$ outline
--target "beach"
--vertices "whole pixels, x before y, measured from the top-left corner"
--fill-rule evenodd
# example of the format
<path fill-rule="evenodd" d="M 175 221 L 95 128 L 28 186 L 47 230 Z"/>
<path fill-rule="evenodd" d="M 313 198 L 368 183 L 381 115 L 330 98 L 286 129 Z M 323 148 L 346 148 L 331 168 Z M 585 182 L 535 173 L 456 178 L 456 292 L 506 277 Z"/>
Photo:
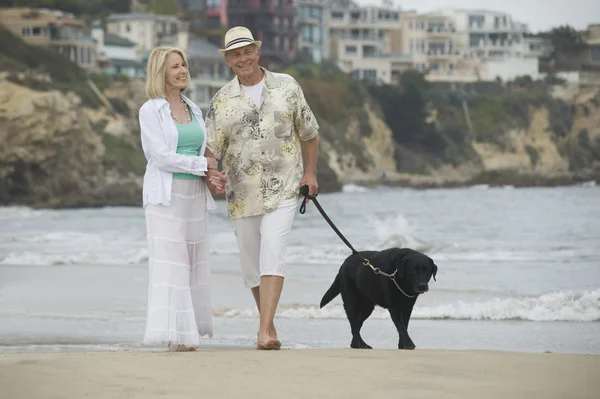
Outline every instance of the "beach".
<path fill-rule="evenodd" d="M 25 207 L 0 207 L 0 399 L 89 398 L 422 398 L 600 398 L 600 328 L 600 206 L 598 185 L 590 184 L 558 188 L 477 187 L 433 190 L 345 187 L 344 192 L 319 196 L 321 205 L 356 248 L 411 247 L 429 254 L 438 266 L 437 281 L 430 281 L 430 291 L 417 299 L 408 330 L 417 350 L 397 351 L 398 334 L 386 310 L 377 308 L 363 326 L 362 336 L 374 351 L 349 350 L 350 328 L 339 296 L 321 310 L 318 305 L 349 251 L 312 206 L 296 219 L 287 256 L 287 275 L 275 322 L 284 347 L 276 353 L 254 350 L 258 315 L 251 293 L 243 287 L 235 238 L 222 201 L 211 215 L 211 253 L 214 336 L 202 338 L 199 352 L 167 353 L 164 345 L 142 345 L 146 316 L 148 277 L 143 211 L 137 208 L 115 207 L 63 210 L 38 210 Z"/>
<path fill-rule="evenodd" d="M 0 381 L 3 399 L 85 398 L 96 399 L 119 398 L 284 398 L 384 398 L 399 397 L 422 398 L 570 398 L 600 398 L 600 380 L 596 377 L 600 364 L 600 355 L 539 354 L 492 351 L 394 350 L 283 350 L 278 352 L 231 348 L 217 349 L 213 348 L 190 353 L 146 352 L 117 352 L 6 354 L 0 355 Z"/>

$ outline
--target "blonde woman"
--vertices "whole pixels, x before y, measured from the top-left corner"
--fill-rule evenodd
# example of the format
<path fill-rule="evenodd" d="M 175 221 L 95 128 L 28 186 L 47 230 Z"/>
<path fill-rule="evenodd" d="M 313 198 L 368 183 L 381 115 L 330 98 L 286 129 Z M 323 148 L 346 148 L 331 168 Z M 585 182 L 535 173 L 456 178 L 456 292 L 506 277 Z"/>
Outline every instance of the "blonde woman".
<path fill-rule="evenodd" d="M 139 110 L 142 146 L 147 162 L 143 185 L 143 204 L 145 212 L 149 258 L 149 286 L 146 328 L 143 343 L 148 344 L 167 344 L 169 350 L 182 351 L 196 350 L 202 335 L 212 337 L 213 333 L 210 293 L 210 270 L 208 260 L 208 211 L 216 206 L 204 179 L 208 170 L 217 168 L 217 160 L 204 157 L 206 142 L 205 125 L 201 109 L 183 95 L 190 81 L 186 56 L 181 49 L 170 47 L 158 47 L 152 51 L 147 64 L 146 92 L 149 99 Z M 220 194 L 223 190 L 224 177 L 219 173 L 211 181 L 213 189 Z"/>

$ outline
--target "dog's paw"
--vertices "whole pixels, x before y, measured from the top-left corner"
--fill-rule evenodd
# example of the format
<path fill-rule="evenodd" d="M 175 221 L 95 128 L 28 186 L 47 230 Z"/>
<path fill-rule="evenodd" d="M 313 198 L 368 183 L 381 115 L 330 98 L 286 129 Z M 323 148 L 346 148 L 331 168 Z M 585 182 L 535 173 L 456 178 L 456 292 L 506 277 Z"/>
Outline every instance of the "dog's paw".
<path fill-rule="evenodd" d="M 358 341 L 359 340 L 353 340 L 350 345 L 351 348 L 356 349 L 372 349 L 372 347 L 367 344 L 363 341 L 362 340 Z"/>
<path fill-rule="evenodd" d="M 416 348 L 417 347 L 413 344 L 409 344 L 411 345 L 398 345 L 398 349 L 405 350 L 412 350 Z"/>
<path fill-rule="evenodd" d="M 401 339 L 398 344 L 398 349 L 411 350 L 415 349 L 416 347 L 412 340 L 410 338 L 406 338 L 405 340 Z"/>

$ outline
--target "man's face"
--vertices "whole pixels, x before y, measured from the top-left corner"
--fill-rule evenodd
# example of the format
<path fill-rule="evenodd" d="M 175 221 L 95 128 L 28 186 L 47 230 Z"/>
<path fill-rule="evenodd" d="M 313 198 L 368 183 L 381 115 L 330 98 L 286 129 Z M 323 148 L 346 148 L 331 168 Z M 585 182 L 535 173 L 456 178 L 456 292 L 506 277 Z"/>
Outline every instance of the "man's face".
<path fill-rule="evenodd" d="M 260 55 L 260 49 L 253 44 L 251 44 L 246 46 L 227 51 L 226 56 L 226 60 L 229 66 L 238 77 L 243 78 L 253 76 L 260 69 L 258 62 Z"/>

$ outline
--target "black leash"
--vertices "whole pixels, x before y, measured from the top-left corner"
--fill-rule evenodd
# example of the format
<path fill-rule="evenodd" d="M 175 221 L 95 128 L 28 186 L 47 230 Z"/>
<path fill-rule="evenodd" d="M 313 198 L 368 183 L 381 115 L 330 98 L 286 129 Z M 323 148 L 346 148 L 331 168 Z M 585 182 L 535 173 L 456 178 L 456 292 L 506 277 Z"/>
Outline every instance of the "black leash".
<path fill-rule="evenodd" d="M 373 273 L 382 275 L 391 279 L 402 294 L 409 298 L 412 298 L 418 295 L 409 295 L 400 287 L 395 279 L 397 268 L 392 274 L 388 274 L 373 266 L 369 260 L 365 258 L 357 251 L 354 248 L 350 243 L 343 235 L 327 215 L 319 203 L 315 196 L 309 195 L 309 190 L 308 185 L 305 185 L 300 188 L 299 192 L 304 198 L 299 210 L 300 214 L 305 214 L 308 200 L 312 200 L 323 217 L 344 243 L 351 249 L 352 253 L 361 258 L 363 265 L 370 267 L 375 272 Z"/>
<path fill-rule="evenodd" d="M 306 204 L 308 199 L 312 200 L 319 211 L 331 227 L 337 234 L 344 243 L 351 249 L 352 253 L 358 255 L 364 262 L 366 259 L 356 251 L 350 243 L 343 235 L 327 215 L 319 203 L 315 196 L 309 196 L 309 190 L 308 185 L 305 185 L 300 188 L 300 194 L 306 198 L 301 205 L 299 211 L 302 214 L 304 214 L 306 210 Z"/>

